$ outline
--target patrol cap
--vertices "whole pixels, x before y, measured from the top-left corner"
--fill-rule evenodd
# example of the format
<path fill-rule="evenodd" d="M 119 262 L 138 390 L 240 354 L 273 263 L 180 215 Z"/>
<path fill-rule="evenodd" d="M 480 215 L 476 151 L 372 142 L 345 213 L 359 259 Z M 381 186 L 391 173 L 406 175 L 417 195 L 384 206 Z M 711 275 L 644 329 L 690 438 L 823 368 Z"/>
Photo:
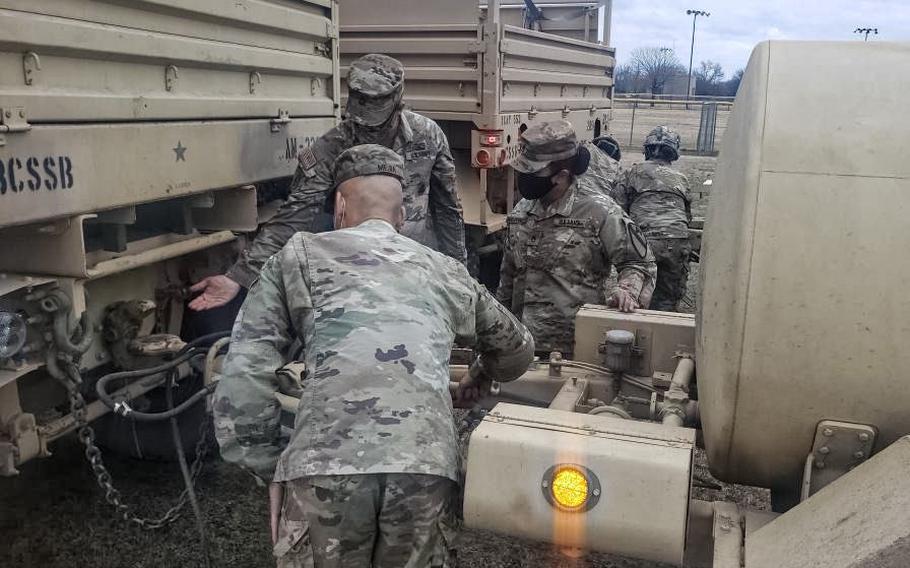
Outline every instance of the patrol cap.
<path fill-rule="evenodd" d="M 380 54 L 368 54 L 351 63 L 347 79 L 349 89 L 346 110 L 347 116 L 356 123 L 367 126 L 377 126 L 382 124 L 392 115 L 400 101 L 400 95 L 403 89 L 404 71 L 402 64 L 394 58 Z"/>
<path fill-rule="evenodd" d="M 340 154 L 336 159 L 333 166 L 334 185 L 327 198 L 324 209 L 328 213 L 334 209 L 334 198 L 337 187 L 344 182 L 358 177 L 380 175 L 392 177 L 403 183 L 405 178 L 403 158 L 396 152 L 384 146 L 373 144 L 364 144 L 349 148 Z"/>
<path fill-rule="evenodd" d="M 384 175 L 397 178 L 400 182 L 404 182 L 404 162 L 402 157 L 394 151 L 384 146 L 375 144 L 364 144 L 349 148 L 340 154 L 336 159 L 333 167 L 335 187 L 348 180 L 358 177 L 376 175 Z"/>
<path fill-rule="evenodd" d="M 535 125 L 527 129 L 521 136 L 521 147 L 519 155 L 512 163 L 513 168 L 519 172 L 526 173 L 535 173 L 546 168 L 549 164 L 574 157 L 578 152 L 579 147 L 574 129 L 571 123 L 565 120 L 556 120 Z"/>

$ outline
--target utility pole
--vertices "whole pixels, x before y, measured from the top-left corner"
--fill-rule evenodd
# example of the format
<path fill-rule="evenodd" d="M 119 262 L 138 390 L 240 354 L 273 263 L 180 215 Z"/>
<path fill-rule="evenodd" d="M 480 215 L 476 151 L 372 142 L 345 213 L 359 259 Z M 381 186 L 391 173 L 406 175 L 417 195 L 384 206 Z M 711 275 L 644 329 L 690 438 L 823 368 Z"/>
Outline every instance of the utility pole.
<path fill-rule="evenodd" d="M 690 98 L 692 91 L 692 78 L 694 55 L 694 48 L 696 28 L 696 21 L 698 16 L 709 17 L 710 13 L 705 11 L 688 9 L 685 14 L 693 16 L 692 37 L 690 51 L 690 61 L 686 96 L 687 100 Z"/>
<path fill-rule="evenodd" d="M 869 34 L 878 35 L 878 28 L 866 28 L 856 28 L 853 33 L 864 35 L 864 41 L 868 41 Z"/>

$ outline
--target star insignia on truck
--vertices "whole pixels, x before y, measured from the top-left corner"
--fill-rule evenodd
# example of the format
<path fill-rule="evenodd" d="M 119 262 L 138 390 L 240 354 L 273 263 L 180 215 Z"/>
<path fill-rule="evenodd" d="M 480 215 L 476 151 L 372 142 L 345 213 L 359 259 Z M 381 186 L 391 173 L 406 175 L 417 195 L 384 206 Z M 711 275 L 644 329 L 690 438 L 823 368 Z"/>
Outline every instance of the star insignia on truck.
<path fill-rule="evenodd" d="M 178 140 L 178 145 L 172 149 L 176 155 L 176 161 L 186 161 L 185 154 L 187 150 L 187 147 L 182 146 L 182 142 Z"/>

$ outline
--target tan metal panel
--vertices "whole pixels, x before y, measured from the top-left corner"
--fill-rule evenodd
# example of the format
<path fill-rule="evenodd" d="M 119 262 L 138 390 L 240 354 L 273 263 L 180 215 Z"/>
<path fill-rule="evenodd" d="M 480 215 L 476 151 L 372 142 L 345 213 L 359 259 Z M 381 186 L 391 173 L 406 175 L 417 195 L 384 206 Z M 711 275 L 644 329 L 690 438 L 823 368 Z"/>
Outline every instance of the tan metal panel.
<path fill-rule="evenodd" d="M 613 78 L 603 75 L 594 75 L 572 74 L 556 72 L 542 71 L 512 68 L 507 68 L 503 70 L 502 77 L 504 81 L 510 81 L 532 83 L 566 84 L 608 87 L 613 85 Z"/>
<path fill-rule="evenodd" d="M 574 356 L 578 360 L 603 365 L 603 358 L 598 347 L 604 342 L 606 332 L 615 329 L 630 331 L 636 335 L 635 345 L 644 351 L 644 356 L 635 359 L 632 370 L 634 374 L 641 376 L 650 376 L 655 372 L 673 372 L 676 368 L 678 360 L 675 353 L 695 353 L 695 321 L 692 315 L 643 310 L 639 310 L 630 314 L 596 305 L 585 305 L 580 308 L 576 316 L 576 342 Z"/>
<path fill-rule="evenodd" d="M 220 188 L 229 187 L 292 175 L 295 168 L 297 152 L 333 126 L 334 118 L 293 119 L 273 132 L 269 120 L 165 123 L 135 123 L 103 125 L 37 126 L 27 133 L 6 134 L 6 146 L 0 147 L 0 223 L 2 227 L 114 208 Z"/>
<path fill-rule="evenodd" d="M 499 403 L 472 434 L 469 451 L 463 515 L 467 526 L 534 540 L 680 565 L 683 559 L 689 503 L 688 499 L 695 431 L 642 422 Z M 553 507 L 545 497 L 548 468 L 570 463 L 588 469 L 589 488 L 596 480 L 599 484 L 598 499 L 588 511 L 566 512 Z"/>
<path fill-rule="evenodd" d="M 173 0 L 147 0 L 125 4 L 88 0 L 77 2 L 58 0 L 0 0 L 0 108 L 24 106 L 28 122 L 164 120 L 278 116 L 280 108 L 295 116 L 329 116 L 335 113 L 333 84 L 335 66 L 326 46 L 336 34 L 331 12 L 316 2 L 287 3 L 253 0 L 222 6 L 211 0 L 180 2 Z"/>
<path fill-rule="evenodd" d="M 731 117 L 717 171 L 704 237 L 699 330 L 699 394 L 706 447 L 713 473 L 723 480 L 775 488 L 798 485 L 817 425 L 823 419 L 874 425 L 880 432 L 877 449 L 910 432 L 910 392 L 906 387 L 906 370 L 910 365 L 910 302 L 902 284 L 910 279 L 910 265 L 904 261 L 910 237 L 906 216 L 910 208 L 910 169 L 900 145 L 890 144 L 910 128 L 910 116 L 905 111 L 910 67 L 894 64 L 910 55 L 908 45 L 801 42 L 773 42 L 760 45 L 753 55 Z M 834 78 L 846 67 L 855 73 L 850 89 L 832 89 Z"/>
<path fill-rule="evenodd" d="M 247 0 L 243 2 L 228 3 L 218 0 L 134 0 L 128 3 L 116 3 L 103 0 L 0 0 L 0 8 L 36 13 L 70 19 L 217 41 L 304 53 L 313 53 L 313 40 L 324 41 L 327 36 L 327 11 L 316 4 L 299 2 L 292 8 L 272 1 Z"/>
<path fill-rule="evenodd" d="M 424 0 L 408 1 L 340 0 L 340 17 L 343 25 L 374 24 L 383 24 L 476 23 L 478 15 L 478 4 L 470 0 Z"/>
<path fill-rule="evenodd" d="M 907 512 L 910 508 L 910 479 L 906 474 L 910 466 L 910 438 L 902 438 L 880 454 L 848 473 L 793 509 L 746 537 L 745 548 L 745 568 L 777 568 L 784 567 L 817 568 L 905 568 L 910 558 L 910 525 L 907 521 Z"/>
<path fill-rule="evenodd" d="M 547 45 L 516 39 L 504 39 L 502 43 L 502 52 L 506 55 L 514 55 L 529 59 L 537 59 L 547 61 L 557 61 L 580 62 L 584 57 L 584 62 L 591 65 L 591 75 L 602 74 L 615 64 L 615 60 L 611 55 L 593 52 L 582 52 L 566 47 L 558 47 L 554 45 Z"/>

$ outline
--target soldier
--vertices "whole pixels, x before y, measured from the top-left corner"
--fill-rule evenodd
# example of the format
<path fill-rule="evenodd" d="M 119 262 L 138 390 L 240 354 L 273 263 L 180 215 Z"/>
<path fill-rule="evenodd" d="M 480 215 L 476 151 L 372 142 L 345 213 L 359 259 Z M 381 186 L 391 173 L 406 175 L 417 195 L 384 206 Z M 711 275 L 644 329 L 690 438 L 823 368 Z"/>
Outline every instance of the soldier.
<path fill-rule="evenodd" d="M 391 148 L 405 159 L 404 198 L 406 214 L 401 233 L 462 262 L 466 262 L 463 215 L 455 185 L 455 167 L 446 137 L 438 125 L 432 120 L 402 108 L 404 71 L 400 62 L 385 55 L 370 54 L 352 62 L 348 77 L 349 94 L 345 119 L 300 154 L 298 168 L 292 183 L 290 197 L 274 217 L 262 227 L 254 242 L 226 274 L 206 278 L 191 287 L 193 292 L 202 292 L 189 305 L 192 310 L 204 310 L 223 306 L 237 296 L 241 287 L 248 288 L 267 259 L 282 248 L 297 231 L 314 231 L 314 222 L 325 205 L 332 206 L 326 199 L 327 192 L 333 187 L 332 164 L 342 151 L 358 144 L 375 143 Z"/>
<path fill-rule="evenodd" d="M 588 164 L 588 150 L 579 146 L 571 123 L 563 120 L 534 125 L 522 134 L 522 150 L 512 166 L 517 170 L 518 188 L 523 197 L 508 218 L 509 231 L 502 267 L 498 298 L 529 327 L 540 352 L 559 351 L 570 356 L 574 346 L 574 318 L 579 307 L 585 303 L 607 304 L 627 312 L 647 306 L 653 289 L 656 268 L 646 240 L 636 226 L 615 202 L 599 191 L 592 191 L 579 187 L 575 177 L 584 173 Z M 615 265 L 619 274 L 617 285 L 606 291 L 611 265 Z"/>
<path fill-rule="evenodd" d="M 650 132 L 644 142 L 645 162 L 635 165 L 627 171 L 617 188 L 616 199 L 643 231 L 655 256 L 658 268 L 657 281 L 650 309 L 674 312 L 678 310 L 678 304 L 685 294 L 689 271 L 689 257 L 691 253 L 688 229 L 691 218 L 689 186 L 687 177 L 670 165 L 679 158 L 680 136 L 665 126 L 660 126 Z"/>
<path fill-rule="evenodd" d="M 405 222 L 401 183 L 407 180 L 401 155 L 379 145 L 361 145 L 343 152 L 335 162 L 335 227 L 340 230 L 318 234 L 299 233 L 266 263 L 240 311 L 214 403 L 216 434 L 224 459 L 242 465 L 263 479 L 272 480 L 273 541 L 279 567 L 396 566 L 450 566 L 460 456 L 448 385 L 450 348 L 456 338 L 471 344 L 479 355 L 455 395 L 460 401 L 474 401 L 494 377 L 502 382 L 520 377 L 534 357 L 533 339 L 527 330 L 455 261 L 395 232 Z M 291 345 L 300 342 L 306 369 L 294 432 L 288 441 L 280 436 L 277 370 L 292 361 Z"/>
<path fill-rule="evenodd" d="M 611 136 L 602 136 L 585 145 L 591 157 L 590 163 L 586 173 L 578 177 L 578 183 L 580 187 L 594 191 L 601 191 L 611 198 L 615 198 L 615 189 L 622 176 L 622 169 L 620 164 L 621 152 L 619 145 Z"/>

